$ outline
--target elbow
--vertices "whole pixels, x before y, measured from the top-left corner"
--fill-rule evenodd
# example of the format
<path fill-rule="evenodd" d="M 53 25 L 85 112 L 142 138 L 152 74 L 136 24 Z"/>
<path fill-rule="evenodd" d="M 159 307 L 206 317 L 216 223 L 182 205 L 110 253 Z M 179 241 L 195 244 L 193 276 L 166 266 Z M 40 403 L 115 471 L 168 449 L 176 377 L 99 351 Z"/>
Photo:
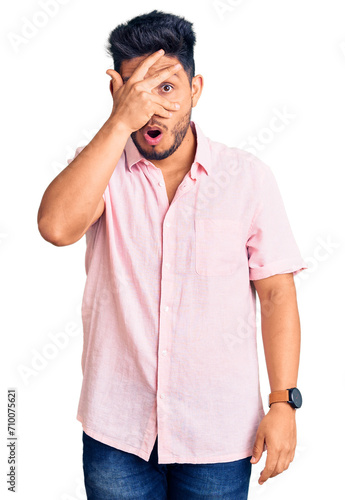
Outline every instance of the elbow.
<path fill-rule="evenodd" d="M 52 244 L 59 247 L 68 245 L 71 243 L 66 241 L 66 240 L 60 232 L 58 232 L 54 226 L 43 218 L 38 221 L 38 228 L 39 232 L 43 239 Z"/>

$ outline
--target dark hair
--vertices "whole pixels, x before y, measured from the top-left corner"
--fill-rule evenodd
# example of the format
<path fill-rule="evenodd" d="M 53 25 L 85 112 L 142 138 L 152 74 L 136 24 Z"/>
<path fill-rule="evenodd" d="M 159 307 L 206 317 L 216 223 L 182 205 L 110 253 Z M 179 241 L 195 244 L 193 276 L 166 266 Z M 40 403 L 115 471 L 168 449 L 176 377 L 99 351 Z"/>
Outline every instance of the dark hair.
<path fill-rule="evenodd" d="M 106 51 L 113 59 L 115 71 L 120 72 L 121 64 L 123 60 L 127 60 L 153 53 L 162 48 L 167 56 L 176 57 L 182 65 L 187 74 L 190 84 L 192 83 L 192 79 L 195 75 L 194 50 L 194 46 L 196 42 L 196 36 L 193 30 L 193 25 L 182 17 L 160 11 L 154 10 L 152 12 L 135 17 L 127 22 L 116 27 L 110 34 L 107 41 Z"/>

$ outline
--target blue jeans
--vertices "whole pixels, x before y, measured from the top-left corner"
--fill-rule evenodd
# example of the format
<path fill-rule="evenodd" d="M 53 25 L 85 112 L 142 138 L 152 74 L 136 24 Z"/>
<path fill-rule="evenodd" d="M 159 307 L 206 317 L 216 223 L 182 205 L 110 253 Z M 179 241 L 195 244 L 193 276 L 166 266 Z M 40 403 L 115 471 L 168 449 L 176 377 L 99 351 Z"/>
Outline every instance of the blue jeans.
<path fill-rule="evenodd" d="M 83 462 L 84 482 L 88 500 L 115 500 L 134 499 L 157 500 L 187 500 L 212 499 L 247 500 L 252 465 L 249 457 L 231 462 L 203 464 L 174 463 L 170 464 L 158 464 L 157 447 L 158 435 L 148 462 L 137 456 L 102 443 L 89 436 L 83 431 Z"/>

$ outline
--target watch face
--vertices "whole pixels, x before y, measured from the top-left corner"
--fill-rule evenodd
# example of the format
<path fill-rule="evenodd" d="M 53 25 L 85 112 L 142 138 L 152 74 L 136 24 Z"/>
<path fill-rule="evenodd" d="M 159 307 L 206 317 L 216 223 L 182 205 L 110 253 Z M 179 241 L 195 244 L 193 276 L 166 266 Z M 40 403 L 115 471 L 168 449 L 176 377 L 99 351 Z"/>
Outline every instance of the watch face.
<path fill-rule="evenodd" d="M 300 408 L 302 404 L 302 396 L 300 392 L 297 388 L 294 388 L 290 390 L 290 400 L 292 401 L 292 405 L 296 408 Z"/>

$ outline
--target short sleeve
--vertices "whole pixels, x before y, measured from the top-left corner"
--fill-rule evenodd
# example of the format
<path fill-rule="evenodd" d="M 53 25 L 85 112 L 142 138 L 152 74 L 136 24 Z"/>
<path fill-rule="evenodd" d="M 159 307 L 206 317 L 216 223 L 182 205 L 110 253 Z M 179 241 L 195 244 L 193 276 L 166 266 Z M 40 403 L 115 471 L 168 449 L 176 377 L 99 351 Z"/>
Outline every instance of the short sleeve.
<path fill-rule="evenodd" d="M 83 146 L 81 146 L 76 149 L 74 157 L 70 159 L 67 159 L 68 166 L 78 155 L 86 146 L 86 145 Z M 106 200 L 105 194 L 108 187 L 107 185 L 106 189 L 102 195 L 102 196 L 105 202 Z"/>
<path fill-rule="evenodd" d="M 256 208 L 248 235 L 247 244 L 249 271 L 249 280 L 262 279 L 277 274 L 289 273 L 292 272 L 294 276 L 301 271 L 308 268 L 300 253 L 291 228 L 277 182 L 270 167 L 260 161 L 262 168 L 261 182 L 258 182 L 258 190 L 255 197 L 256 203 Z"/>

